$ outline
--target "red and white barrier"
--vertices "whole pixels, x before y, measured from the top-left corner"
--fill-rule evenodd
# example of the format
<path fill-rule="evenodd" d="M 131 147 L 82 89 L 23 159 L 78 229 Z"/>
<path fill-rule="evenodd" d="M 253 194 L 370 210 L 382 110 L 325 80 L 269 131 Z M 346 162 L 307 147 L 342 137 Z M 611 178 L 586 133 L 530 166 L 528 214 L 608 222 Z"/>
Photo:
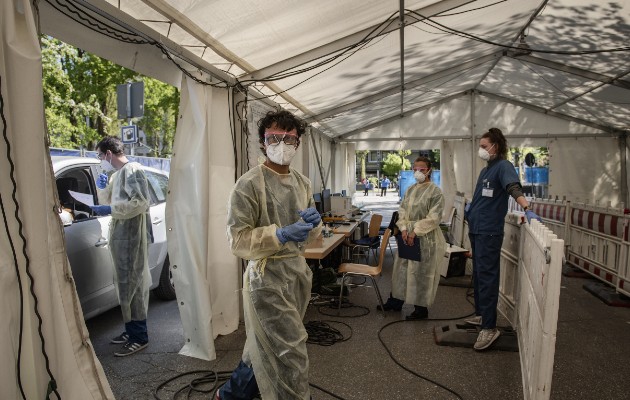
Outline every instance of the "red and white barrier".
<path fill-rule="evenodd" d="M 619 210 L 583 204 L 570 204 L 568 224 L 568 253 L 567 262 L 587 272 L 597 278 L 613 286 L 621 293 L 630 289 L 630 277 L 628 273 L 628 227 L 630 223 L 630 216 L 623 214 L 623 210 Z"/>

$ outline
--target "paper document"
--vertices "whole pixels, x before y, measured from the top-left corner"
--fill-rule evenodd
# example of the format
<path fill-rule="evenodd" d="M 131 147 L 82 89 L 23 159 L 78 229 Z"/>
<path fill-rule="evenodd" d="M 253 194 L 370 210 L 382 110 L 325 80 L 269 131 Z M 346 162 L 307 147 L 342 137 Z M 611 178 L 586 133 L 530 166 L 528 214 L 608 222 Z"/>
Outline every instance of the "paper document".
<path fill-rule="evenodd" d="M 68 190 L 68 193 L 76 200 L 86 205 L 90 206 L 90 207 L 94 205 L 93 199 L 93 195 L 91 194 L 86 194 Z"/>

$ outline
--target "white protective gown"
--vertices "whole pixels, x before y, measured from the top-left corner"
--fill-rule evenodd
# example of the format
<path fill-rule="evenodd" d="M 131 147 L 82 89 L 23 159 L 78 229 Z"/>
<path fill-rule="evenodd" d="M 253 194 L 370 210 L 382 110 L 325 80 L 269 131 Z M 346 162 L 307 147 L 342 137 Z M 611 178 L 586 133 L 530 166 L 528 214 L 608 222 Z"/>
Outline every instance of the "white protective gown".
<path fill-rule="evenodd" d="M 244 276 L 243 293 L 245 323 L 247 335 L 242 361 L 252 366 L 263 400 L 309 399 L 308 369 L 309 365 L 306 342 L 308 336 L 303 324 L 303 319 L 310 297 L 312 274 L 302 254 L 304 245 L 317 237 L 321 230 L 321 223 L 311 231 L 305 243 L 301 244 L 290 241 L 282 245 L 276 235 L 276 229 L 297 222 L 300 218 L 298 212 L 314 205 L 310 182 L 305 176 L 291 169 L 289 174 L 278 174 L 262 164 L 245 173 L 237 182 L 229 198 L 227 232 L 232 251 L 238 257 L 249 260 Z"/>
<path fill-rule="evenodd" d="M 421 252 L 421 262 L 400 258 L 395 253 L 392 277 L 392 296 L 409 304 L 426 307 L 432 306 L 440 280 L 439 267 L 443 259 L 446 243 L 439 226 L 442 216 L 444 205 L 444 197 L 440 189 L 433 182 L 415 183 L 409 187 L 399 209 L 399 218 L 396 224 L 400 230 L 413 231 L 419 237 Z"/>
<path fill-rule="evenodd" d="M 120 304 L 124 322 L 147 320 L 149 297 L 149 289 L 152 283 L 148 261 L 148 244 L 151 240 L 149 211 L 150 201 L 148 183 L 146 176 L 138 163 L 130 162 L 112 174 L 105 189 L 98 191 L 99 204 L 110 205 L 112 210 L 109 234 L 109 245 L 114 265 L 114 280 Z"/>

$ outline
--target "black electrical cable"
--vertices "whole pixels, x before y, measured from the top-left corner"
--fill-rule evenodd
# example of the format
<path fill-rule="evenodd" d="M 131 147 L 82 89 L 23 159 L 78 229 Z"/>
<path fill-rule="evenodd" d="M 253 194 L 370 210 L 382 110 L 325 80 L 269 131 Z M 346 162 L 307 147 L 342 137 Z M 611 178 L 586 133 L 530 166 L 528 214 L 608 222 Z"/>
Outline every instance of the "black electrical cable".
<path fill-rule="evenodd" d="M 17 198 L 17 183 L 14 176 L 15 170 L 15 165 L 12 160 L 11 153 L 11 145 L 8 137 L 7 128 L 7 122 L 4 112 L 4 99 L 2 95 L 2 76 L 0 76 L 0 115 L 3 125 L 2 133 L 6 146 L 6 156 L 10 166 L 9 174 L 13 187 L 11 196 L 15 207 L 14 217 L 18 224 L 18 234 L 22 241 L 22 254 L 25 260 L 25 264 L 24 269 L 30 281 L 30 292 L 34 302 L 33 308 L 38 320 L 38 332 L 41 342 L 41 350 L 44 357 L 46 370 L 50 379 L 47 391 L 47 398 L 51 393 L 55 393 L 58 399 L 61 399 L 55 379 L 50 368 L 50 362 L 45 347 L 45 339 L 42 330 L 43 321 L 38 309 L 39 301 L 34 289 L 34 279 L 30 270 L 30 259 L 27 252 L 27 240 L 23 233 L 23 224 L 19 215 L 20 207 Z M 8 225 L 4 203 L 0 195 L 0 200 L 6 232 L 10 242 L 15 265 L 20 294 L 20 319 L 19 340 L 17 365 L 18 385 L 23 398 L 26 398 L 21 381 L 21 355 L 24 317 L 23 296 L 23 292 L 17 258 L 17 253 Z"/>
<path fill-rule="evenodd" d="M 421 22 L 441 31 L 465 38 L 481 42 L 487 44 L 503 48 L 523 51 L 524 49 L 517 46 L 503 44 L 479 37 L 472 34 L 454 29 L 433 20 L 432 17 L 427 17 L 412 10 L 405 10 L 421 18 L 416 18 L 418 22 Z M 563 55 L 583 55 L 604 53 L 621 52 L 630 51 L 630 46 L 625 46 L 607 49 L 591 50 L 571 51 L 547 50 L 528 48 L 527 51 L 534 53 L 552 54 Z"/>
<path fill-rule="evenodd" d="M 161 383 L 154 389 L 153 394 L 154 399 L 159 400 L 163 400 L 159 395 L 160 391 L 172 382 L 184 376 L 199 374 L 205 374 L 200 377 L 193 379 L 188 383 L 176 390 L 171 398 L 173 400 L 177 399 L 180 394 L 187 390 L 186 398 L 190 398 L 191 394 L 196 393 L 212 393 L 218 389 L 220 382 L 227 381 L 230 377 L 233 371 L 222 371 L 216 372 L 212 370 L 196 370 L 192 371 L 181 373 Z M 211 383 L 213 384 L 210 388 L 206 386 Z"/>
<path fill-rule="evenodd" d="M 59 12 L 70 19 L 95 32 L 116 40 L 127 43 L 152 45 L 158 48 L 165 56 L 172 63 L 185 75 L 196 82 L 203 85 L 224 88 L 233 86 L 222 80 L 222 84 L 208 83 L 196 77 L 189 71 L 182 67 L 172 56 L 170 52 L 165 46 L 158 42 L 153 40 L 142 39 L 142 40 L 129 38 L 116 33 L 117 31 L 128 35 L 132 35 L 140 38 L 141 36 L 133 32 L 122 31 L 83 11 L 84 16 L 80 14 L 81 10 L 79 6 L 70 1 L 66 3 L 61 3 L 60 0 L 54 0 L 58 6 L 67 9 L 69 13 L 74 14 L 76 18 L 52 4 L 52 0 L 44 0 Z M 93 22 L 98 20 L 98 24 Z M 74 10 L 70 9 L 71 5 Z"/>
<path fill-rule="evenodd" d="M 380 328 L 378 332 L 378 336 L 379 340 L 386 351 L 394 363 L 404 370 L 408 372 L 417 377 L 427 381 L 455 395 L 458 399 L 463 400 L 463 398 L 460 394 L 444 385 L 417 372 L 407 367 L 399 361 L 398 361 L 389 348 L 388 348 L 381 335 L 384 330 L 388 327 L 396 324 L 409 322 L 405 320 L 397 320 L 389 323 Z M 443 320 L 441 319 L 425 319 L 420 321 L 437 320 Z"/>
<path fill-rule="evenodd" d="M 331 346 L 339 342 L 343 342 L 349 340 L 352 336 L 352 327 L 344 322 L 331 320 L 323 320 L 319 321 L 310 321 L 304 324 L 306 330 L 308 335 L 307 343 L 320 345 L 321 346 Z M 330 323 L 343 325 L 350 330 L 349 336 L 345 337 L 342 332 L 330 325 Z"/>

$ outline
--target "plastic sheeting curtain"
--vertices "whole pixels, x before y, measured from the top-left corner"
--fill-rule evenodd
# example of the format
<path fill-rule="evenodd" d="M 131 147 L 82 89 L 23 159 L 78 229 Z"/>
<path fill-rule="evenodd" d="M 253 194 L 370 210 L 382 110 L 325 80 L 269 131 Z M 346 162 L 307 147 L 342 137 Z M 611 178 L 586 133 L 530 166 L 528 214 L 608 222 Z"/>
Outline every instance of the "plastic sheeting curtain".
<path fill-rule="evenodd" d="M 184 76 L 181 87 L 180 118 L 178 123 L 171 166 L 166 212 L 169 256 L 184 333 L 185 343 L 179 354 L 207 360 L 216 359 L 214 338 L 234 331 L 238 328 L 240 294 L 239 279 L 241 272 L 236 258 L 230 253 L 226 233 L 226 221 L 228 196 L 234 184 L 235 164 L 230 124 L 229 90 L 200 85 Z"/>
<path fill-rule="evenodd" d="M 457 182 L 455 172 L 455 154 L 453 142 L 444 140 L 442 143 L 440 158 L 441 188 L 445 199 L 444 210 L 442 218 L 445 222 L 450 222 L 449 220 L 453 206 L 455 195 L 457 191 Z"/>
<path fill-rule="evenodd" d="M 50 382 L 54 379 L 57 388 L 49 397 L 75 400 L 114 398 L 100 364 L 94 353 L 83 319 L 79 301 L 75 290 L 63 240 L 63 228 L 55 208 L 56 200 L 54 181 L 45 135 L 42 88 L 41 57 L 37 31 L 30 2 L 3 0 L 0 4 L 0 121 L 0 196 L 1 201 L 0 236 L 0 319 L 2 323 L 0 329 L 0 352 L 3 361 L 0 365 L 0 399 L 45 399 Z"/>

